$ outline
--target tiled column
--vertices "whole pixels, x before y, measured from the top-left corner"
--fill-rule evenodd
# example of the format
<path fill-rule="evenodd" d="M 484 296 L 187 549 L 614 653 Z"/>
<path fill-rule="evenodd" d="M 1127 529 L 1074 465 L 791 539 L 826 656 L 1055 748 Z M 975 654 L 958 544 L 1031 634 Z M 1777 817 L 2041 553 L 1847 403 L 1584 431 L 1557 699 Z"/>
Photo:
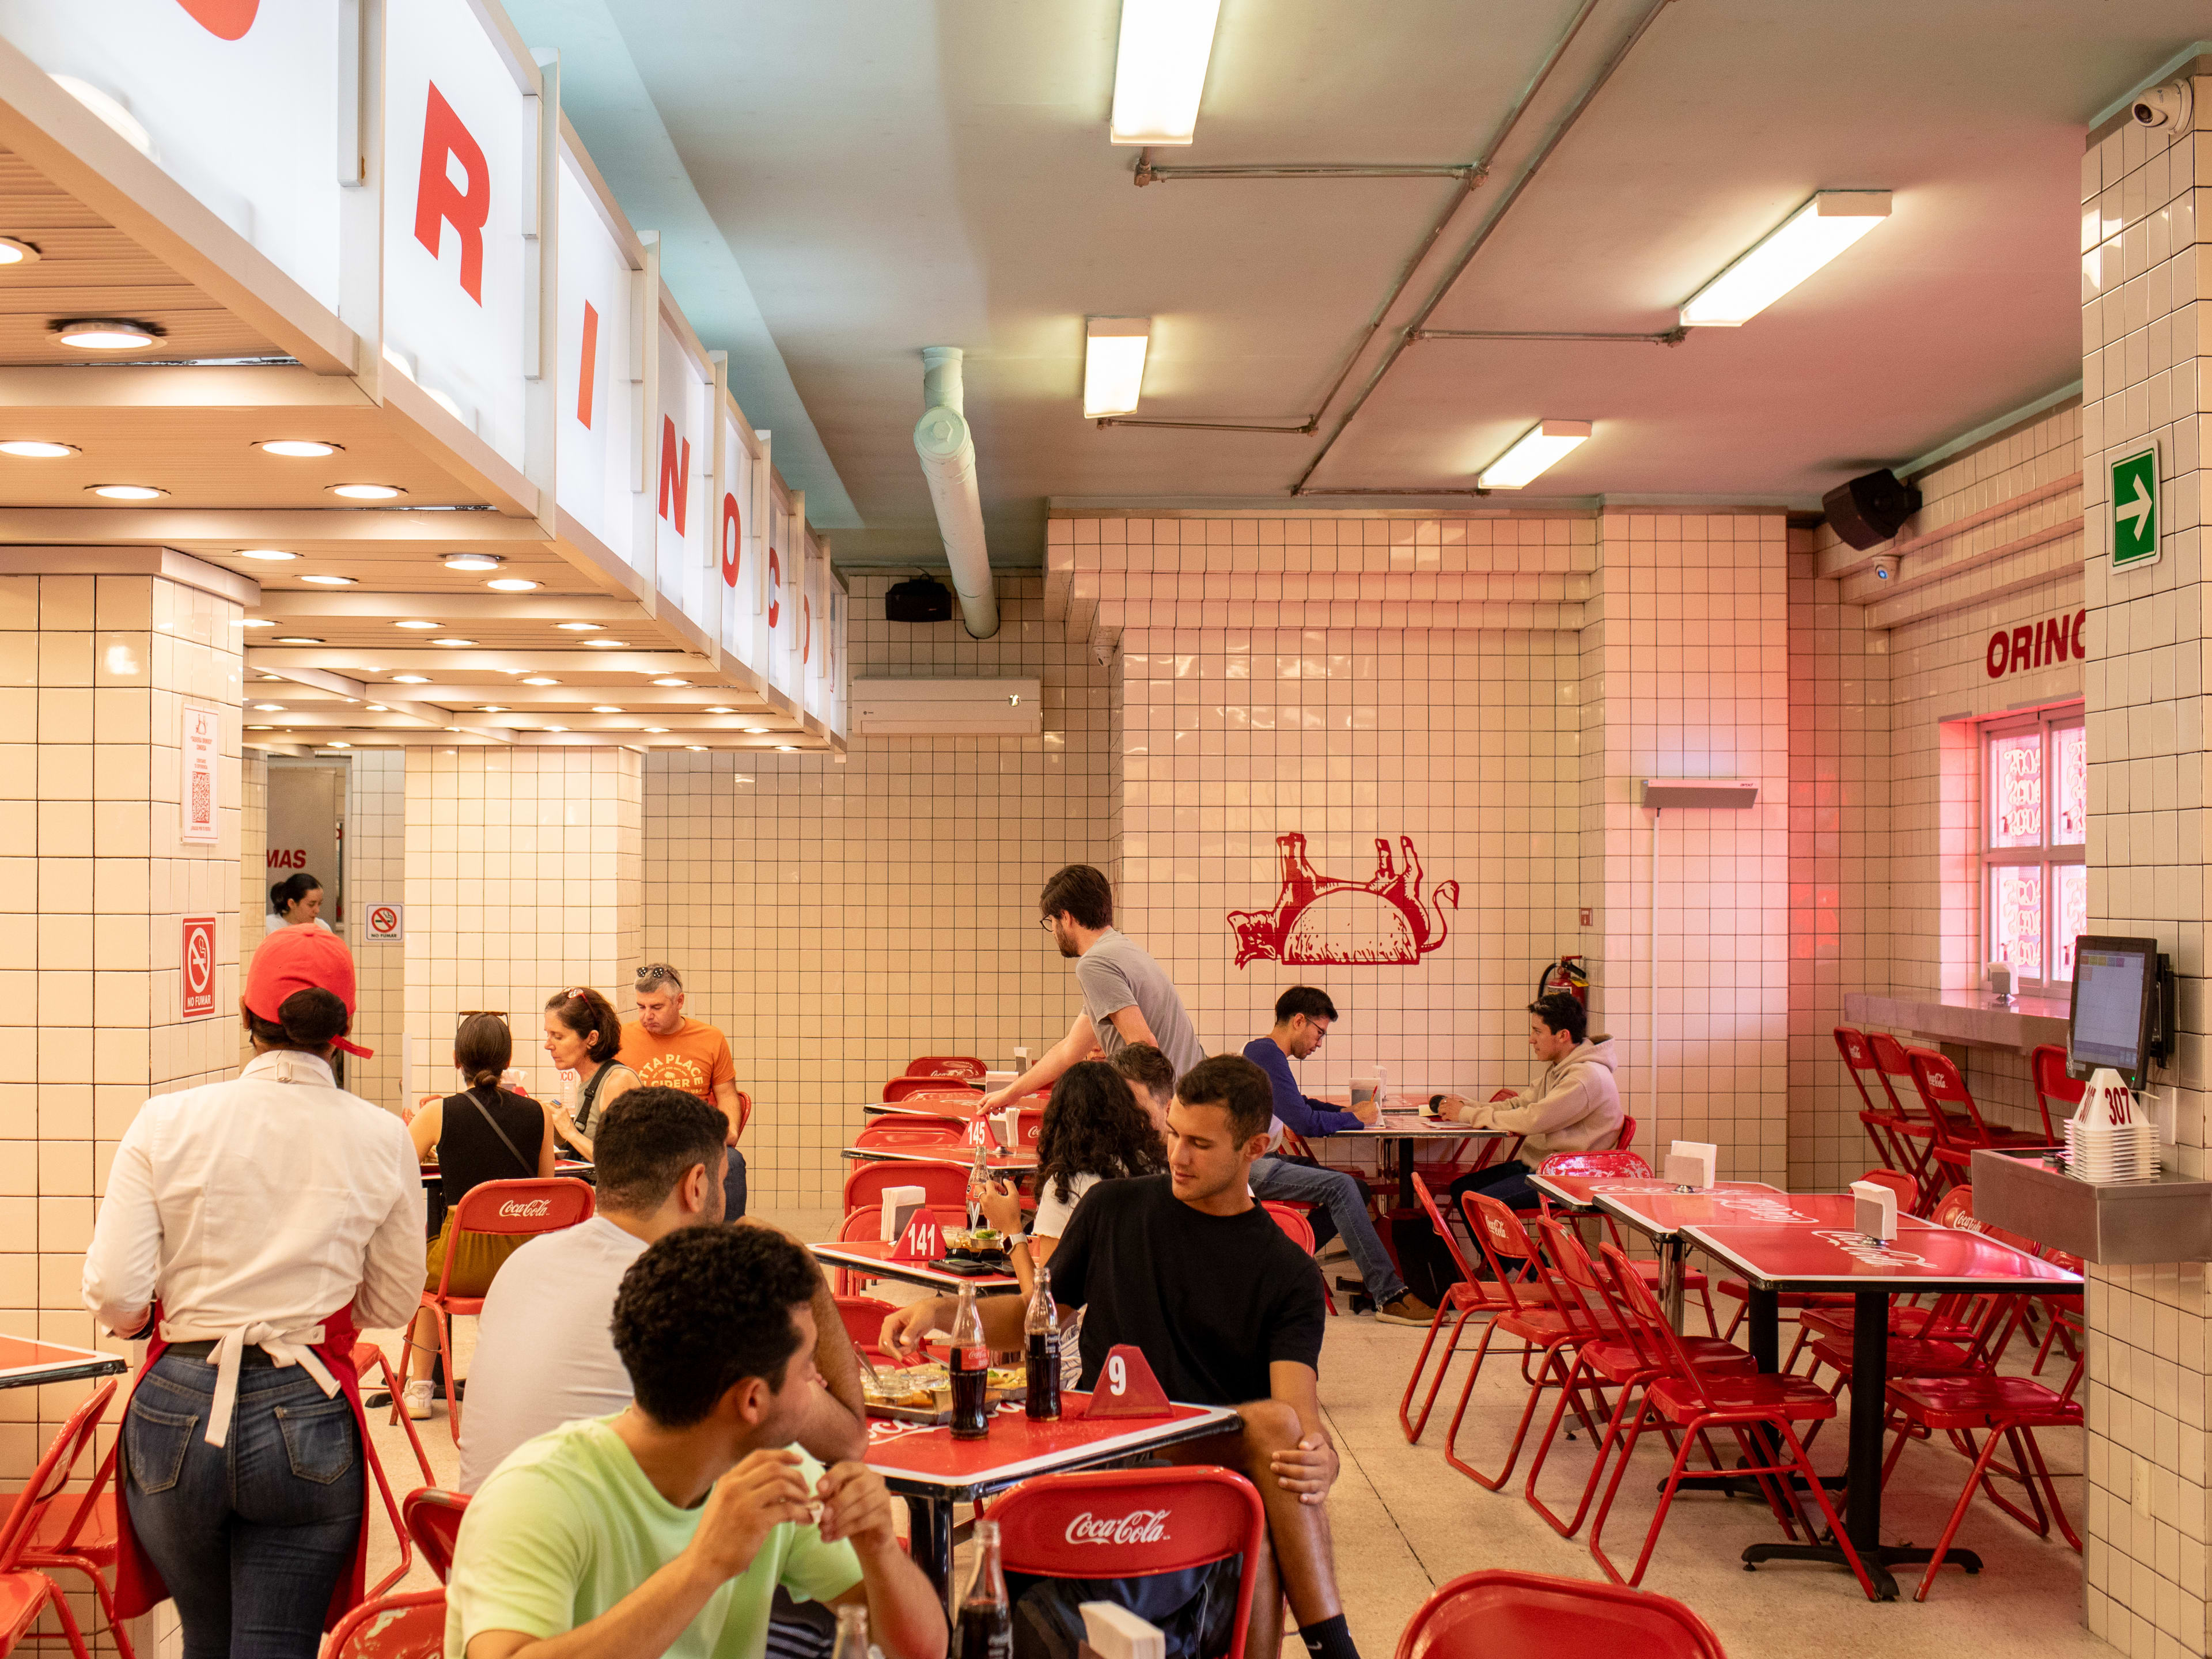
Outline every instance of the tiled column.
<path fill-rule="evenodd" d="M 2158 936 L 2180 973 L 2181 1055 L 2156 1081 L 2174 1098 L 2175 1164 L 2191 1175 L 2206 1169 L 2205 640 L 2212 630 L 2212 587 L 2205 580 L 2200 526 L 2207 474 L 2199 433 L 2212 391 L 2212 270 L 2197 209 L 2212 181 L 2212 131 L 2171 142 L 2163 131 L 2127 125 L 2092 144 L 2083 164 L 2084 491 L 2088 657 L 2085 683 L 2090 764 L 2088 845 L 2090 929 L 2097 933 Z M 2088 1290 L 2087 1608 L 2090 1630 L 2132 1654 L 2212 1652 L 2206 1601 L 2212 1554 L 2206 1466 L 2208 1299 L 2203 1264 L 2094 1268 Z M 2109 465 L 2154 438 L 2160 447 L 2160 561 L 2150 568 L 2112 572 Z M 2200 127 L 2212 111 L 2212 75 L 2197 76 L 2194 88 Z"/>
<path fill-rule="evenodd" d="M 541 1006 L 552 993 L 572 985 L 594 985 L 626 1011 L 636 957 L 642 878 L 641 756 L 624 748 L 410 749 L 405 760 L 405 1034 L 411 1043 L 411 1087 L 416 1093 L 452 1087 L 451 1042 L 461 1009 L 506 1011 L 514 1034 L 514 1061 L 540 1097 L 557 1094 L 557 1077 L 543 1049 Z M 396 947 L 364 945 L 371 955 Z"/>
<path fill-rule="evenodd" d="M 1608 511 L 1601 516 L 1598 567 L 1582 638 L 1582 880 L 1585 896 L 1595 896 L 1593 1025 L 1619 1040 L 1620 1090 L 1646 1155 L 1675 1138 L 1717 1142 L 1726 1177 L 1782 1181 L 1787 1174 L 1787 543 L 1780 514 L 1703 514 Z M 1741 778 L 1759 784 L 1759 805 L 1746 811 L 1675 811 L 1661 815 L 1654 975 L 1653 815 L 1639 805 L 1645 777 Z"/>
<path fill-rule="evenodd" d="M 0 575 L 0 1331 L 90 1346 L 96 1332 L 78 1297 L 82 1258 L 115 1143 L 149 1096 L 227 1077 L 236 1066 L 240 782 L 240 604 L 152 574 Z M 217 841 L 190 844 L 180 840 L 181 706 L 186 700 L 220 709 Z M 18 1485 L 88 1383 L 0 1391 L 0 1485 Z M 180 1019 L 181 919 L 194 914 L 216 916 L 216 1014 L 187 1024 Z"/>

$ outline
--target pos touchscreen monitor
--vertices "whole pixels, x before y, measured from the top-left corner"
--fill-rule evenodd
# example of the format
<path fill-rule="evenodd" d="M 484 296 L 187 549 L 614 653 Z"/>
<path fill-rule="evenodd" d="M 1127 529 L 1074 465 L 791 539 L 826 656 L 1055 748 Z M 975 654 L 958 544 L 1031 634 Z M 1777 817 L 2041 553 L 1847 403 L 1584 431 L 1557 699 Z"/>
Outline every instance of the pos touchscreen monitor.
<path fill-rule="evenodd" d="M 2163 1012 L 2159 949 L 2156 939 L 2083 936 L 2078 941 L 2069 1024 L 2069 1072 L 2085 1077 L 2096 1068 L 2108 1066 L 2125 1075 L 2131 1088 L 2146 1087 L 2152 1060 L 2163 1057 Z"/>

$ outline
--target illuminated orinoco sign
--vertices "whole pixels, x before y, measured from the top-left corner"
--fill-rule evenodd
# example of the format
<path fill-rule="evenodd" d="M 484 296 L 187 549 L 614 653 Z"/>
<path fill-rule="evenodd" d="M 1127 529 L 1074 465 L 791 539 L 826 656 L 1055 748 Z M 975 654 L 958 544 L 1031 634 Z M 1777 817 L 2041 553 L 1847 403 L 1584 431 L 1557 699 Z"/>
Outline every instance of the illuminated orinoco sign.
<path fill-rule="evenodd" d="M 2047 617 L 2038 623 L 1995 631 L 1990 637 L 1984 655 L 1987 677 L 1996 679 L 2012 673 L 2086 659 L 2086 609 L 2071 615 Z"/>
<path fill-rule="evenodd" d="M 503 1217 L 542 1217 L 550 1213 L 550 1200 L 542 1198 L 526 1201 L 508 1200 L 502 1202 L 497 1213 Z"/>
<path fill-rule="evenodd" d="M 1118 1518 L 1094 1516 L 1086 1510 L 1070 1520 L 1064 1538 L 1068 1544 L 1116 1545 L 1164 1542 L 1169 1537 L 1165 1524 L 1170 1512 L 1166 1510 L 1139 1510 Z"/>
<path fill-rule="evenodd" d="M 1859 1232 L 1850 1231 L 1814 1230 L 1813 1236 L 1830 1243 L 1855 1260 L 1876 1267 L 1929 1265 L 1924 1256 L 1878 1244 Z"/>

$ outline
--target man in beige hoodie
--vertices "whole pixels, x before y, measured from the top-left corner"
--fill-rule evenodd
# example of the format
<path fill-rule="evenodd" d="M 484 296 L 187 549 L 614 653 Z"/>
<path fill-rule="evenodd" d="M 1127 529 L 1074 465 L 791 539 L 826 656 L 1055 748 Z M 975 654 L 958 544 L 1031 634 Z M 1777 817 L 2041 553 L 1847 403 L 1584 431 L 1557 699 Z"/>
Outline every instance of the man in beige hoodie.
<path fill-rule="evenodd" d="M 1443 1115 L 1474 1127 L 1498 1129 L 1523 1138 L 1515 1158 L 1458 1178 L 1450 1187 L 1452 1212 L 1465 1193 L 1481 1192 L 1516 1209 L 1535 1209 L 1540 1199 L 1527 1178 L 1551 1153 L 1609 1149 L 1618 1139 L 1624 1115 L 1613 1074 L 1614 1052 L 1610 1036 L 1588 1037 L 1586 1011 L 1579 1000 L 1565 992 L 1552 992 L 1528 1006 L 1528 1042 L 1535 1059 L 1546 1067 L 1534 1085 L 1496 1102 L 1472 1103 L 1455 1096 L 1442 1096 L 1437 1106 Z"/>

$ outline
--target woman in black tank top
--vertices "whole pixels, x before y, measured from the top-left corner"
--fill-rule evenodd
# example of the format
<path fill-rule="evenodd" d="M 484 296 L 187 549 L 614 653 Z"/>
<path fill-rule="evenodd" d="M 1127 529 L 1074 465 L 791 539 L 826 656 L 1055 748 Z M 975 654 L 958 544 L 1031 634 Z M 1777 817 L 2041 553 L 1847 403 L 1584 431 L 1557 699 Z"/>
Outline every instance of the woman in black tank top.
<path fill-rule="evenodd" d="M 456 1249 L 447 1289 L 453 1296 L 483 1297 L 501 1262 L 530 1237 L 471 1234 L 451 1246 L 456 1207 L 468 1191 L 489 1181 L 552 1177 L 556 1142 L 550 1116 L 541 1104 L 498 1086 L 512 1055 L 512 1036 L 503 1018 L 481 1012 L 465 1018 L 456 1035 L 453 1064 L 469 1082 L 467 1090 L 422 1109 L 409 1126 L 418 1154 L 427 1159 L 434 1149 L 446 1211 L 443 1226 L 426 1250 L 425 1290 L 440 1288 L 449 1247 Z M 429 1370 L 437 1344 L 435 1317 L 427 1310 L 416 1315 L 409 1360 L 408 1411 L 417 1419 L 429 1415 Z"/>

